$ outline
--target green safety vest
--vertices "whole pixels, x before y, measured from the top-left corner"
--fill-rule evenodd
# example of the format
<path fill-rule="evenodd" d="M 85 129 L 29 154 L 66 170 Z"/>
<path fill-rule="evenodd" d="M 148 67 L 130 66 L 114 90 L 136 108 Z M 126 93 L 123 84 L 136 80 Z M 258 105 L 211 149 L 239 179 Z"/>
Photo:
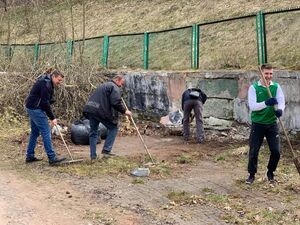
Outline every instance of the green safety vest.
<path fill-rule="evenodd" d="M 261 110 L 257 111 L 252 111 L 251 114 L 251 118 L 252 122 L 256 123 L 265 124 L 272 124 L 276 123 L 277 119 L 274 113 L 274 107 L 272 106 L 267 106 L 267 107 Z M 258 85 L 258 82 L 255 82 L 253 85 L 256 91 L 256 96 L 258 104 L 259 103 L 264 101 L 270 98 L 266 87 L 262 85 Z M 278 83 L 273 82 L 273 84 L 269 86 L 270 91 L 273 97 L 276 97 L 277 87 L 278 89 Z"/>

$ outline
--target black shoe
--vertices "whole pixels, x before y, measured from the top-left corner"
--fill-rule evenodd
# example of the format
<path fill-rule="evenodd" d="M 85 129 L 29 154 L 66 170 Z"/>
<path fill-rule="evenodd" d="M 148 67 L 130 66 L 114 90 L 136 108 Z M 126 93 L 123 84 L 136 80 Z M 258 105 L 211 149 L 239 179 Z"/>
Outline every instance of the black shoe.
<path fill-rule="evenodd" d="M 203 144 L 204 142 L 204 140 L 197 140 L 196 143 L 199 144 Z"/>
<path fill-rule="evenodd" d="M 102 153 L 104 157 L 109 157 L 116 156 L 116 154 L 112 153 L 113 152 L 103 150 L 101 153 Z"/>
<path fill-rule="evenodd" d="M 268 171 L 267 174 L 268 181 L 271 183 L 274 183 L 275 182 L 274 177 L 274 176 L 273 172 Z"/>
<path fill-rule="evenodd" d="M 43 160 L 35 157 L 32 158 L 26 158 L 25 163 L 30 163 L 40 161 L 41 161 Z"/>
<path fill-rule="evenodd" d="M 252 184 L 253 183 L 255 179 L 255 175 L 254 174 L 250 174 L 248 178 L 246 180 L 246 184 Z"/>
<path fill-rule="evenodd" d="M 53 166 L 58 164 L 67 159 L 64 157 L 62 158 L 55 158 L 54 160 L 50 160 L 49 163 L 50 166 Z"/>

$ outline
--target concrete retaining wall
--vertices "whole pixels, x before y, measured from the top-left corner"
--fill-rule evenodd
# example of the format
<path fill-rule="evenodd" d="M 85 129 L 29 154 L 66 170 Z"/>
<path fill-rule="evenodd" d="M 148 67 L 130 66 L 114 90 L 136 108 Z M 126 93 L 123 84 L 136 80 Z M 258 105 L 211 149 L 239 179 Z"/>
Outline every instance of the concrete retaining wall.
<path fill-rule="evenodd" d="M 145 115 L 153 116 L 158 118 L 166 115 L 170 112 L 175 111 L 181 108 L 181 95 L 188 86 L 199 87 L 207 94 L 208 99 L 204 107 L 204 117 L 214 117 L 231 121 L 235 120 L 242 123 L 249 122 L 249 109 L 247 103 L 247 92 L 250 85 L 258 79 L 258 73 L 253 71 L 242 72 L 238 71 L 232 71 L 228 72 L 137 72 L 126 72 L 126 85 L 125 89 L 126 95 L 126 99 L 130 107 L 141 112 Z M 284 113 L 283 120 L 286 128 L 300 130 L 300 72 L 284 71 L 274 71 L 274 76 L 273 80 L 277 81 L 281 86 L 284 92 L 286 101 L 286 109 Z"/>

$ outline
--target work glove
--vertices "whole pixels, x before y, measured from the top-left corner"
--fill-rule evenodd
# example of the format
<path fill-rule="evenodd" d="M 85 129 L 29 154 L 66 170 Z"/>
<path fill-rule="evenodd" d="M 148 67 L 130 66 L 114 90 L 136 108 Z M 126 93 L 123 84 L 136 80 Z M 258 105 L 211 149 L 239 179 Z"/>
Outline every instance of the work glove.
<path fill-rule="evenodd" d="M 278 104 L 278 102 L 276 98 L 273 97 L 268 99 L 265 101 L 265 104 L 268 106 L 273 106 Z"/>
<path fill-rule="evenodd" d="M 283 111 L 280 109 L 276 109 L 278 110 L 274 110 L 275 116 L 278 118 L 282 116 Z"/>

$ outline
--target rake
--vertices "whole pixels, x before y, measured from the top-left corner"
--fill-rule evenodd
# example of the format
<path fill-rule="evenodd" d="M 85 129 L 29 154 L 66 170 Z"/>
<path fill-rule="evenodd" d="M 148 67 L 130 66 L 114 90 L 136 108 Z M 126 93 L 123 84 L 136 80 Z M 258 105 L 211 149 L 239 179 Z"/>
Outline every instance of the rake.
<path fill-rule="evenodd" d="M 293 161 L 296 168 L 300 176 L 300 156 L 297 156 L 296 152 L 293 148 L 291 144 L 290 140 L 285 129 L 282 121 L 280 117 L 278 119 L 281 127 L 283 131 L 287 141 L 293 157 Z M 261 70 L 261 67 L 259 67 L 259 69 L 261 77 L 265 84 L 267 84 L 266 80 Z M 268 93 L 269 97 L 272 97 L 272 95 L 268 86 L 266 86 Z M 275 105 L 274 108 L 275 110 Z"/>
<path fill-rule="evenodd" d="M 130 116 L 131 121 L 135 128 L 141 141 L 142 142 L 144 147 L 146 151 L 146 152 L 151 160 L 152 163 L 154 163 L 154 161 L 144 141 L 140 133 L 132 116 Z M 126 109 L 127 111 L 128 109 L 128 108 L 123 98 L 121 98 L 122 101 Z"/>
<path fill-rule="evenodd" d="M 74 159 L 68 146 L 65 141 L 61 132 L 57 125 L 55 125 L 55 127 L 57 130 L 64 144 L 71 159 L 72 160 L 62 162 L 62 164 L 68 164 L 75 163 L 83 161 L 83 159 Z"/>

